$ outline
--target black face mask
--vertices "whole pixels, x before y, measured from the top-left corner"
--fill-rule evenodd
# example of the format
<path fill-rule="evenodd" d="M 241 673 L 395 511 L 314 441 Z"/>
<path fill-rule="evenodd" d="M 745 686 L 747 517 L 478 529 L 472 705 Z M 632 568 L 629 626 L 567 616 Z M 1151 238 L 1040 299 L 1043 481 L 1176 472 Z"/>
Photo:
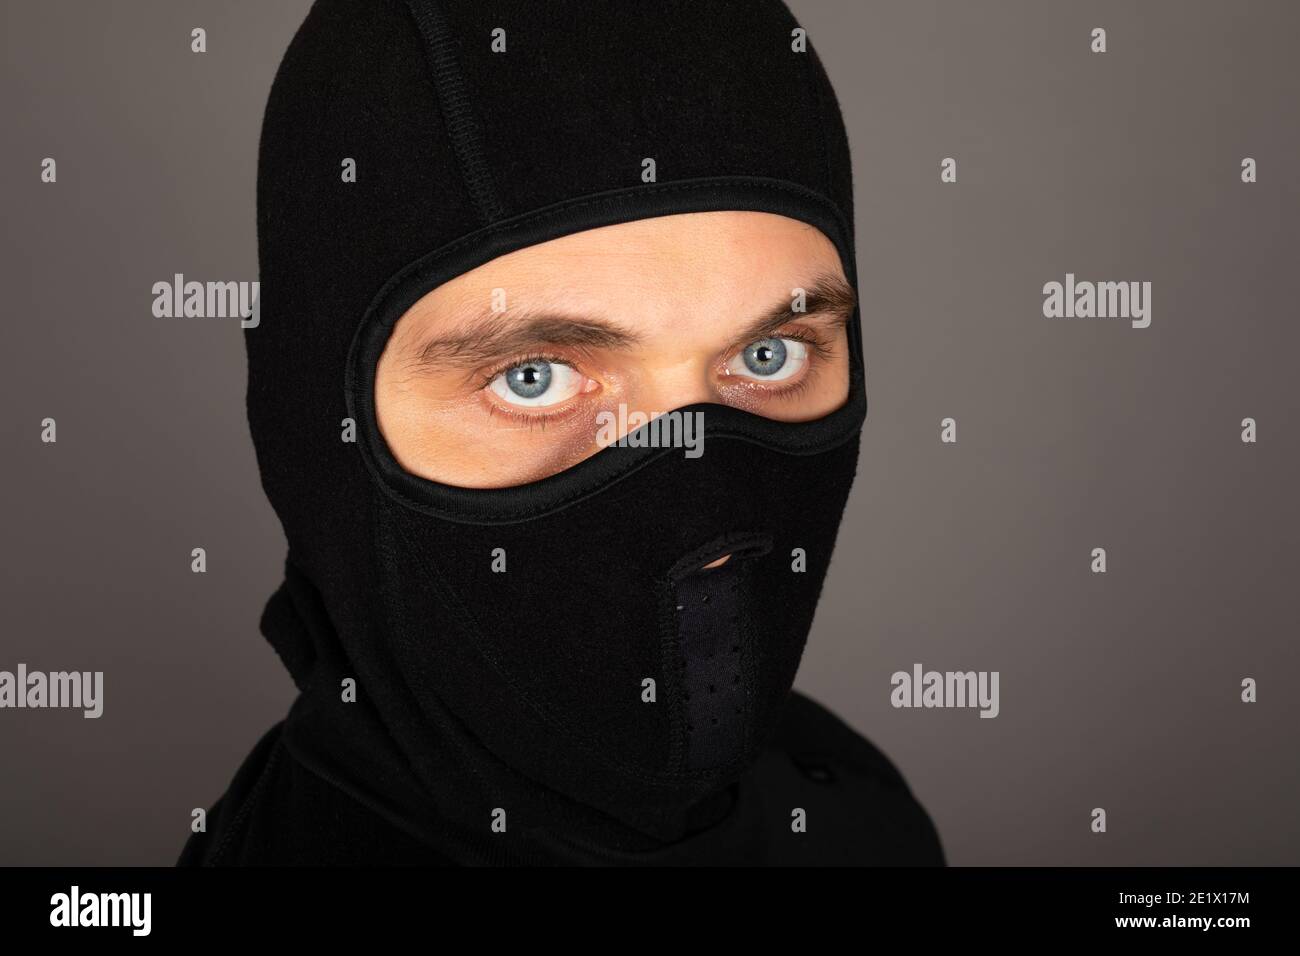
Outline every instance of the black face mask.
<path fill-rule="evenodd" d="M 786 424 L 713 403 L 676 410 L 703 414 L 703 454 L 689 458 L 681 447 L 611 446 L 556 476 L 513 489 L 475 490 L 446 486 L 403 472 L 378 431 L 374 405 L 375 366 L 397 319 L 430 289 L 501 254 L 587 228 L 682 212 L 743 209 L 777 213 L 815 225 L 834 242 L 854 286 L 849 155 L 833 94 L 813 51 L 796 51 L 795 22 L 780 3 L 660 3 L 631 15 L 611 3 L 567 5 L 561 21 L 536 3 L 440 3 L 318 2 L 286 55 L 268 105 L 258 174 L 262 324 L 249 332 L 249 412 L 264 482 L 291 544 L 286 583 L 269 605 L 262 626 L 303 690 L 286 727 L 286 741 L 300 760 L 462 863 L 661 851 L 734 816 L 745 774 L 774 730 L 792 685 L 853 477 L 866 403 L 857 315 L 850 324 L 849 401 L 819 421 Z M 658 182 L 642 182 L 643 158 L 655 158 Z M 340 177 L 343 160 L 355 160 L 356 182 Z M 505 52 L 492 52 L 495 28 L 505 30 Z M 357 702 L 344 701 L 344 680 L 355 679 Z"/>

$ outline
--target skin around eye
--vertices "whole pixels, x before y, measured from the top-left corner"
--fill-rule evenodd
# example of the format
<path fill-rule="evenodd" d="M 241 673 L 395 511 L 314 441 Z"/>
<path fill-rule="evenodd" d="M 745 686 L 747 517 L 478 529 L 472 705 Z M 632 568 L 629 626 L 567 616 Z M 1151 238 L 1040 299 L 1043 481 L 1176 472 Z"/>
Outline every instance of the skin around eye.
<path fill-rule="evenodd" d="M 499 257 L 432 290 L 399 321 L 376 371 L 376 413 L 384 438 L 401 468 L 420 477 L 465 488 L 498 488 L 527 484 L 558 473 L 601 451 L 596 415 L 625 405 L 629 413 L 659 413 L 699 403 L 721 404 L 774 420 L 803 423 L 823 417 L 844 404 L 850 388 L 850 340 L 844 324 L 847 296 L 823 295 L 823 306 L 756 335 L 742 330 L 785 313 L 791 290 L 844 282 L 839 254 L 830 239 L 806 224 L 769 213 L 722 211 L 644 219 L 574 233 Z M 498 289 L 509 289 L 516 314 L 484 319 Z"/>
<path fill-rule="evenodd" d="M 507 404 L 522 407 L 548 407 L 562 403 L 582 391 L 587 380 L 583 375 L 570 365 L 538 359 L 524 362 L 510 367 L 497 374 L 488 385 L 489 390 Z"/>
<path fill-rule="evenodd" d="M 777 337 L 758 340 L 748 345 L 729 360 L 725 367 L 727 373 L 756 381 L 769 382 L 788 380 L 801 372 L 808 362 L 808 346 L 803 342 L 792 338 Z"/>

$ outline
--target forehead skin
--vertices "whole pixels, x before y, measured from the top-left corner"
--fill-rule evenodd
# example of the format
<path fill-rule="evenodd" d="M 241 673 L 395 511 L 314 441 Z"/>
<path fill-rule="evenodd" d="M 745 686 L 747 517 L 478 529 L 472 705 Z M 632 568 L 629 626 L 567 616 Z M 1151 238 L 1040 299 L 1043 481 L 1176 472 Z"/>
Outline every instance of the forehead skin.
<path fill-rule="evenodd" d="M 776 303 L 789 300 L 795 284 L 811 285 L 820 274 L 844 277 L 838 254 L 830 240 L 813 226 L 775 214 L 727 211 L 666 216 L 587 230 L 510 253 L 452 279 L 423 297 L 400 320 L 389 346 L 410 348 L 424 332 L 472 331 L 472 319 L 492 306 L 494 289 L 504 295 L 506 309 L 550 310 L 559 314 L 603 318 L 639 335 L 646 344 L 666 341 L 701 349 L 731 345 L 729 335 Z"/>

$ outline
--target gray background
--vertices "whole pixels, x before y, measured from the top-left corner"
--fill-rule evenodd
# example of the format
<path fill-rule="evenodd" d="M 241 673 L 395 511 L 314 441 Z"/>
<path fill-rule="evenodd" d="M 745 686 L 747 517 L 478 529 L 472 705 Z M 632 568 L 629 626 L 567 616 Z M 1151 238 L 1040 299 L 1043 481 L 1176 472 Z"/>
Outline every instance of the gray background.
<path fill-rule="evenodd" d="M 885 749 L 933 816 L 954 864 L 1296 864 L 1300 859 L 1295 576 L 1298 562 L 1297 277 L 1300 5 L 1286 2 L 891 2 L 792 2 L 839 91 L 853 148 L 870 410 L 857 482 L 798 685 Z M 308 2 L 87 2 L 8 0 L 2 8 L 5 345 L 1 378 L 5 546 L 0 668 L 105 670 L 105 716 L 90 721 L 71 711 L 0 710 L 0 863 L 171 864 L 188 834 L 190 809 L 213 802 L 259 735 L 287 710 L 293 685 L 255 625 L 278 578 L 285 545 L 261 490 L 244 417 L 245 360 L 237 321 L 153 319 L 151 285 L 178 272 L 200 279 L 256 279 L 254 181 L 259 120 L 275 67 Z M 1153 325 L 1142 331 L 1116 320 L 1045 320 L 1040 287 L 1069 271 L 1083 279 L 1152 281 Z M 987 721 L 971 710 L 893 710 L 888 676 L 917 662 L 938 670 L 1000 670 L 1001 716 Z M 939 419 L 958 419 L 958 444 L 939 443 Z M 1088 52 L 1092 27 L 1108 28 L 1109 53 Z M 940 159 L 958 159 L 958 184 L 939 183 Z M 1090 549 L 1108 549 L 1108 574 L 1089 573 Z M 1241 157 L 1258 159 L 1260 182 L 1240 183 Z M 190 573 L 190 548 L 207 548 L 208 574 Z M 1244 416 L 1259 420 L 1259 444 L 1239 442 Z M 191 27 L 208 29 L 208 53 L 189 52 Z M 1259 680 L 1259 703 L 1238 701 L 1244 676 Z M 58 419 L 58 444 L 40 443 L 40 420 Z M 58 160 L 58 184 L 38 181 L 43 157 Z M 1090 833 L 1090 810 L 1107 808 L 1109 832 Z"/>

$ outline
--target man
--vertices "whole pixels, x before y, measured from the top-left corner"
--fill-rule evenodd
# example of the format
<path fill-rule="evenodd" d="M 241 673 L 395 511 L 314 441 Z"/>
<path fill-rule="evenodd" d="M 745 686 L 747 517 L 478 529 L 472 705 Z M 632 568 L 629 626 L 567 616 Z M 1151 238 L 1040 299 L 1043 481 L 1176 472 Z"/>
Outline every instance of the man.
<path fill-rule="evenodd" d="M 258 189 L 262 324 L 248 331 L 249 415 L 265 486 L 290 541 L 285 582 L 269 603 L 261 626 L 302 689 L 287 718 L 264 736 L 182 855 L 182 864 L 335 863 L 546 864 L 942 864 L 933 825 L 885 756 L 827 711 L 791 689 L 853 477 L 866 402 L 855 285 L 849 152 L 835 97 L 802 31 L 781 3 L 578 3 L 319 0 L 292 43 L 273 87 L 262 132 Z"/>

